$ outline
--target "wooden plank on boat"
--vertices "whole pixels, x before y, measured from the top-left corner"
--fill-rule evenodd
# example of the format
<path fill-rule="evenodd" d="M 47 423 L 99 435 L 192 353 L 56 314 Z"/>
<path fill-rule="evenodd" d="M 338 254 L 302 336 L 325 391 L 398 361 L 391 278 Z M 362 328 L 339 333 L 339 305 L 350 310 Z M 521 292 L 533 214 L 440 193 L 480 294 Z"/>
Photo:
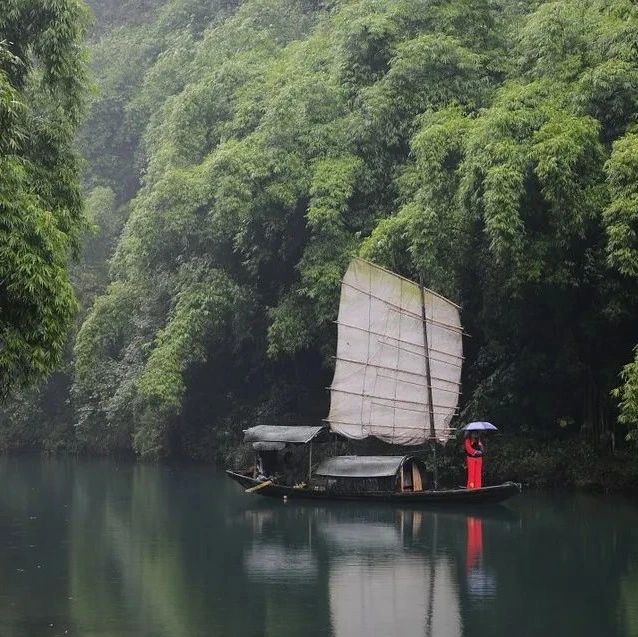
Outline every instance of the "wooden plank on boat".
<path fill-rule="evenodd" d="M 422 478 L 421 474 L 420 469 L 417 464 L 418 463 L 412 462 L 412 471 L 413 491 L 422 491 L 423 489 Z"/>
<path fill-rule="evenodd" d="M 255 486 L 249 488 L 244 491 L 247 493 L 253 493 L 273 484 L 273 480 L 267 480 Z"/>

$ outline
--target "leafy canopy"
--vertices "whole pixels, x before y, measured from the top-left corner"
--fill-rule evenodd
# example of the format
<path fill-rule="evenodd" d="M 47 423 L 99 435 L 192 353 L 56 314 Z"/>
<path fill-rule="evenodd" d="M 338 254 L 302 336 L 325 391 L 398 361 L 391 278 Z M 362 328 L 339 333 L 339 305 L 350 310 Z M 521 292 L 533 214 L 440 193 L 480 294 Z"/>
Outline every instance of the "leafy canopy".
<path fill-rule="evenodd" d="M 601 0 L 516 3 L 467 0 L 336 1 L 250 0 L 240 3 L 171 0 L 159 5 L 153 17 L 115 30 L 96 45 L 96 69 L 106 92 L 94 102 L 83 144 L 92 167 L 90 185 L 110 189 L 131 211 L 110 266 L 112 283 L 94 305 L 77 337 L 74 398 L 78 409 L 78 434 L 93 449 L 132 448 L 144 455 L 160 455 L 231 439 L 242 424 L 324 405 L 323 388 L 334 348 L 334 327 L 340 278 L 351 256 L 359 253 L 407 276 L 418 277 L 462 304 L 468 338 L 464 385 L 464 417 L 489 415 L 507 428 L 551 429 L 567 421 L 605 435 L 619 416 L 610 392 L 619 385 L 621 427 L 635 423 L 635 364 L 626 365 L 635 346 L 636 286 L 636 46 L 637 9 L 630 0 Z"/>
<path fill-rule="evenodd" d="M 83 225 L 78 162 L 73 142 L 83 108 L 86 81 L 83 37 L 88 11 L 80 0 L 49 0 L 45 2 L 26 0 L 5 0 L 0 8 L 0 394 L 5 395 L 11 389 L 39 379 L 58 366 L 77 303 L 69 279 L 68 261 L 77 249 L 79 233 Z"/>

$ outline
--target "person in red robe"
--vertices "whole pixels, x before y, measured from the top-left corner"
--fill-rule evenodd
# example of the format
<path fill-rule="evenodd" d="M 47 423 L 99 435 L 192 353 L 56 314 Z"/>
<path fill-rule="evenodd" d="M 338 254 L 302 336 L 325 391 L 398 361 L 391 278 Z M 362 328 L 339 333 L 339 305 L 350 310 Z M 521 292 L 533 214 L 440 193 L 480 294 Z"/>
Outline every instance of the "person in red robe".
<path fill-rule="evenodd" d="M 472 432 L 466 436 L 464 446 L 466 454 L 467 470 L 467 489 L 474 489 L 482 487 L 482 466 L 483 462 L 484 446 L 477 432 Z"/>

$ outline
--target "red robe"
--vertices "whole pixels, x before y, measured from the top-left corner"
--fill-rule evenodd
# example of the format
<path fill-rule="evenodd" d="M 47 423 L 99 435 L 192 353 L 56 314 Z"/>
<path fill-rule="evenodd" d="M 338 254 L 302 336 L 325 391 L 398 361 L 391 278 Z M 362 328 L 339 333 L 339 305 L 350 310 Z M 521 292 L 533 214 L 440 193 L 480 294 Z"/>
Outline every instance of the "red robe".
<path fill-rule="evenodd" d="M 483 444 L 478 440 L 475 441 L 469 437 L 465 439 L 464 446 L 467 458 L 467 489 L 482 488 L 482 462 Z"/>

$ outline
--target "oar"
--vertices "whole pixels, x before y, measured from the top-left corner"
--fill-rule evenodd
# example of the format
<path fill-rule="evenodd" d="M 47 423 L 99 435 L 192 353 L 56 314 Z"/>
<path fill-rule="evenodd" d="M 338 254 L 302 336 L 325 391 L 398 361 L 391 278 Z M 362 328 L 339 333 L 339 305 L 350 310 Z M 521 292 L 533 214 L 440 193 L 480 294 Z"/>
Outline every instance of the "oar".
<path fill-rule="evenodd" d="M 252 487 L 245 490 L 245 493 L 252 493 L 257 491 L 267 486 L 269 486 L 273 484 L 273 480 L 267 480 L 257 485 Z"/>

